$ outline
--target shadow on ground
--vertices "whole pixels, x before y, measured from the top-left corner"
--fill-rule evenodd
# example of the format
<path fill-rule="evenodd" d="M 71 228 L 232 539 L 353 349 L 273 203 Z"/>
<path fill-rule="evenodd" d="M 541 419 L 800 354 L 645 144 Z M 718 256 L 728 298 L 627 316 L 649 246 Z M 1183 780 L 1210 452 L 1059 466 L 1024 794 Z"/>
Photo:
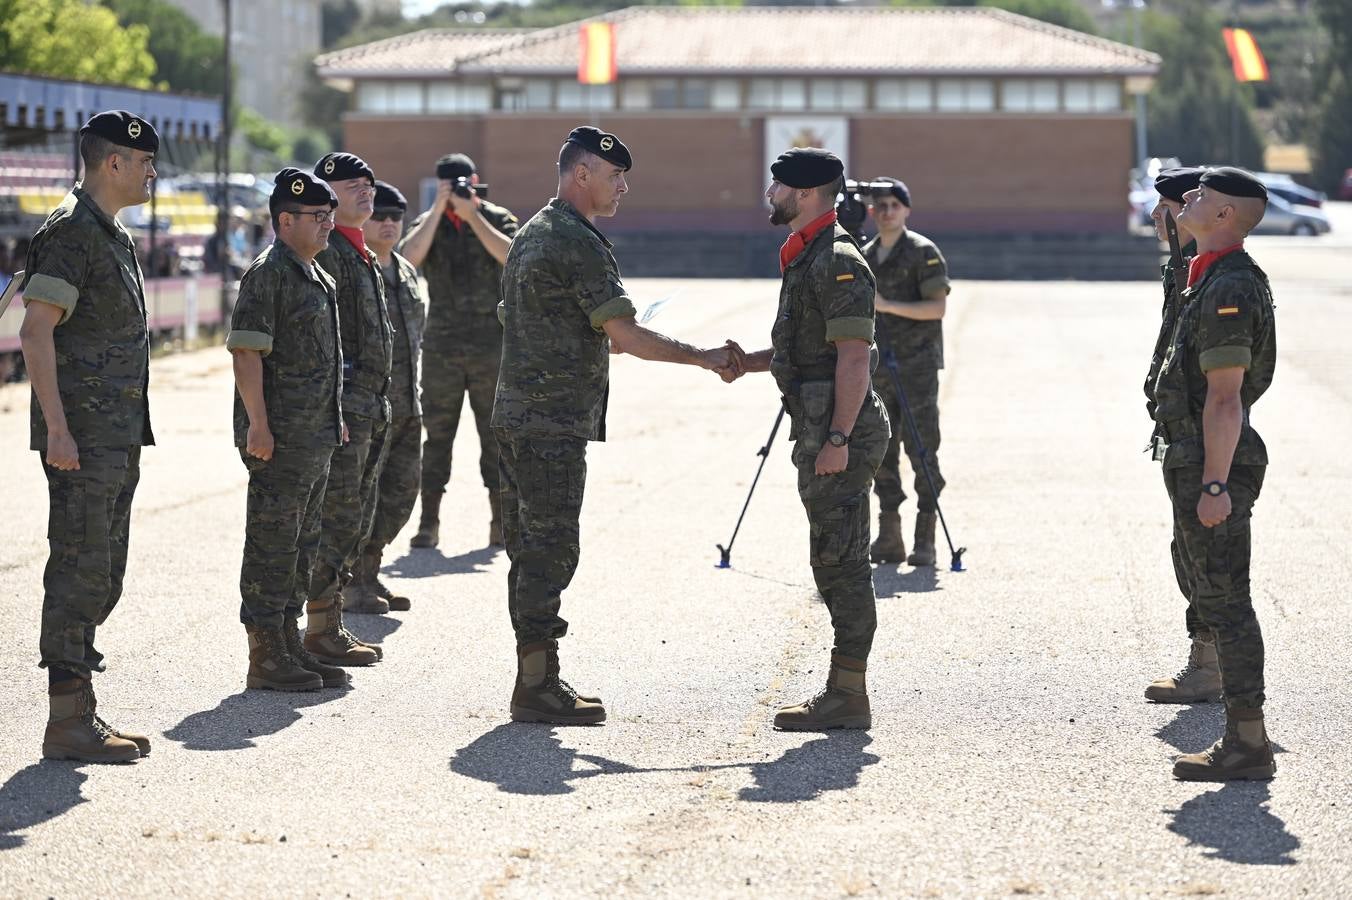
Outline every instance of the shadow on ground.
<path fill-rule="evenodd" d="M 446 556 L 437 548 L 411 550 L 401 557 L 387 564 L 382 571 L 395 577 L 413 579 L 434 577 L 445 574 L 465 574 L 483 572 L 499 554 L 505 552 L 503 547 L 489 546 L 451 557 Z"/>
<path fill-rule="evenodd" d="M 87 802 L 81 793 L 81 787 L 88 776 L 77 767 L 82 764 L 45 760 L 20 769 L 0 787 L 0 851 L 21 847 L 26 840 L 21 832 L 62 815 L 79 804 Z"/>
<path fill-rule="evenodd" d="M 349 613 L 344 611 L 343 623 L 346 628 L 361 641 L 374 644 L 381 644 L 391 634 L 400 628 L 403 620 L 386 615 L 374 615 Z"/>
<path fill-rule="evenodd" d="M 1205 793 L 1185 802 L 1176 810 L 1164 810 L 1174 818 L 1167 828 L 1188 840 L 1189 845 L 1205 848 L 1204 855 L 1209 858 L 1249 865 L 1294 865 L 1297 861 L 1291 855 L 1302 843 L 1269 808 L 1270 792 L 1267 783 L 1231 782 L 1216 790 Z"/>
<path fill-rule="evenodd" d="M 164 736 L 183 745 L 185 749 L 207 751 L 235 750 L 256 747 L 255 738 L 277 733 L 299 720 L 302 709 L 326 703 L 342 697 L 351 687 L 343 688 L 328 688 L 312 692 L 284 692 L 264 690 L 248 690 L 225 698 L 213 709 L 191 714 L 172 728 L 164 732 Z"/>
<path fill-rule="evenodd" d="M 751 764 L 748 768 L 756 783 L 739 791 L 739 800 L 755 802 L 790 803 L 812 800 L 829 791 L 845 790 L 857 786 L 863 767 L 880 762 L 880 756 L 863 751 L 871 742 L 871 737 L 863 731 L 834 731 L 788 750 L 778 759 L 771 762 Z"/>
<path fill-rule="evenodd" d="M 1179 706 L 1174 718 L 1156 731 L 1156 736 L 1185 754 L 1197 753 L 1207 749 L 1224 734 L 1226 719 L 1223 703 L 1202 703 Z M 1271 742 L 1274 755 L 1286 752 L 1278 742 Z"/>
<path fill-rule="evenodd" d="M 873 574 L 875 594 L 879 599 L 894 597 L 909 593 L 923 593 L 941 590 L 938 585 L 937 569 L 932 566 L 909 568 L 894 564 L 883 564 L 875 567 Z"/>

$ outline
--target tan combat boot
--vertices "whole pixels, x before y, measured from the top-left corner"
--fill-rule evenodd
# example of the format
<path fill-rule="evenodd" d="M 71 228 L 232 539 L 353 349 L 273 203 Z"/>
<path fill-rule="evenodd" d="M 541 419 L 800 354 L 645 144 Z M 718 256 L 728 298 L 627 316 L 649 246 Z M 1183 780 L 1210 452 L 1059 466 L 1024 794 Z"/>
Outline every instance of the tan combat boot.
<path fill-rule="evenodd" d="M 898 511 L 879 511 L 878 536 L 871 546 L 870 558 L 873 563 L 901 563 L 906 557 L 906 551 L 901 531 L 900 516 Z"/>
<path fill-rule="evenodd" d="M 303 647 L 323 663 L 340 666 L 365 666 L 373 664 L 383 656 L 380 649 L 361 642 L 344 627 L 342 620 L 342 603 L 336 595 L 325 600 L 312 600 L 307 603 L 307 627 L 303 642 Z"/>
<path fill-rule="evenodd" d="M 810 699 L 798 705 L 782 708 L 774 718 L 773 724 L 776 729 L 798 731 L 816 731 L 840 728 L 867 729 L 871 727 L 871 712 L 866 690 L 866 661 L 838 655 L 833 655 L 826 688 Z"/>
<path fill-rule="evenodd" d="M 365 552 L 359 562 L 359 570 L 363 571 L 367 586 L 372 593 L 386 602 L 390 611 L 407 611 L 411 609 L 411 602 L 408 597 L 396 594 L 387 587 L 380 579 L 379 574 L 381 566 L 381 552 Z"/>
<path fill-rule="evenodd" d="M 568 725 L 602 723 L 606 717 L 605 709 L 598 699 L 583 699 L 558 674 L 557 642 L 550 640 L 519 645 L 517 649 L 518 659 L 518 673 L 510 705 L 511 720 L 518 722 L 535 722 Z"/>
<path fill-rule="evenodd" d="M 313 691 L 324 687 L 321 676 L 300 666 L 287 650 L 282 628 L 263 628 L 246 626 L 249 648 L 249 666 L 246 678 L 246 686 L 250 689 L 266 689 L 280 691 Z"/>
<path fill-rule="evenodd" d="M 506 546 L 503 528 L 500 497 L 498 491 L 490 489 L 490 499 L 491 515 L 489 541 L 489 546 L 496 547 Z"/>
<path fill-rule="evenodd" d="M 1201 753 L 1184 755 L 1176 759 L 1173 774 L 1176 779 L 1192 781 L 1265 780 L 1274 778 L 1276 769 L 1274 756 L 1266 733 L 1262 709 L 1227 708 L 1227 725 L 1223 738 Z"/>
<path fill-rule="evenodd" d="M 420 524 L 417 532 L 410 542 L 411 548 L 435 548 L 439 541 L 439 508 L 443 494 L 439 492 L 422 492 L 421 500 Z"/>
<path fill-rule="evenodd" d="M 151 744 L 148 736 L 136 733 L 127 732 L 113 728 L 97 714 L 97 699 L 93 689 L 92 680 L 85 682 L 89 705 L 95 716 L 95 720 L 110 732 L 115 737 L 132 742 L 136 745 L 142 757 L 150 756 Z"/>
<path fill-rule="evenodd" d="M 1180 704 L 1214 702 L 1221 700 L 1223 694 L 1222 681 L 1214 635 L 1208 631 L 1193 637 L 1187 665 L 1174 676 L 1155 680 L 1145 690 L 1145 698 L 1155 703 L 1175 703 Z"/>
<path fill-rule="evenodd" d="M 43 738 L 43 757 L 50 759 L 97 763 L 115 763 L 130 762 L 140 758 L 141 754 L 136 742 L 116 736 L 95 714 L 92 691 L 88 690 L 88 681 L 84 679 L 70 679 L 51 686 L 49 690 L 49 718 Z"/>
<path fill-rule="evenodd" d="M 936 560 L 935 547 L 935 529 L 937 517 L 935 513 L 917 512 L 912 554 L 907 559 L 908 564 L 919 567 L 933 566 Z"/>
<path fill-rule="evenodd" d="M 344 687 L 350 683 L 350 676 L 341 668 L 325 664 L 305 649 L 299 631 L 297 618 L 287 615 L 282 628 L 286 649 L 299 667 L 319 675 L 325 688 Z"/>
<path fill-rule="evenodd" d="M 350 613 L 380 615 L 390 611 L 389 603 L 376 593 L 373 582 L 375 577 L 363 567 L 363 560 L 359 559 L 353 570 L 351 580 L 342 588 L 341 595 L 342 609 Z"/>

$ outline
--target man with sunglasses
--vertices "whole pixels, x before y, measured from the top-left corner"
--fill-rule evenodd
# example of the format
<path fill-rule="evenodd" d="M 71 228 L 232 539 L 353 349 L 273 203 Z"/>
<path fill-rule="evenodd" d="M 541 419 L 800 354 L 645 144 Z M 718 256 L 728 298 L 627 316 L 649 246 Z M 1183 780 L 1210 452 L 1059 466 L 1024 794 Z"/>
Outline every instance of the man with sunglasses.
<path fill-rule="evenodd" d="M 451 472 L 453 447 L 466 395 L 473 413 L 480 444 L 480 475 L 490 497 L 491 518 L 488 541 L 491 546 L 503 545 L 501 514 L 498 501 L 498 446 L 489 427 L 499 370 L 503 335 L 497 316 L 503 266 L 519 220 L 508 210 L 480 198 L 469 186 L 479 182 L 475 163 L 465 154 L 448 154 L 437 161 L 438 190 L 432 208 L 416 219 L 399 249 L 427 278 L 429 308 L 422 376 L 422 402 L 427 438 L 423 451 L 420 524 L 411 546 L 430 549 L 439 543 L 439 509 Z M 456 189 L 462 177 L 467 184 Z"/>
<path fill-rule="evenodd" d="M 408 519 L 417 496 L 421 475 L 422 412 L 418 395 L 419 361 L 426 315 L 425 300 L 415 267 L 393 249 L 401 234 L 407 203 L 401 192 L 383 180 L 375 183 L 374 212 L 362 228 L 368 246 L 377 256 L 382 272 L 394 335 L 391 382 L 388 397 L 392 408 L 386 442 L 386 458 L 379 477 L 375 514 L 370 534 L 362 548 L 350 583 L 344 590 L 344 597 L 351 600 L 356 593 L 369 594 L 386 602 L 393 611 L 409 610 L 411 603 L 407 597 L 394 594 L 379 578 L 383 550 L 392 542 Z"/>
<path fill-rule="evenodd" d="M 226 346 L 232 354 L 237 391 L 234 402 L 234 435 L 249 476 L 245 540 L 241 570 L 241 616 L 249 641 L 248 688 L 301 692 L 345 685 L 349 679 L 343 669 L 324 664 L 304 649 L 297 622 L 309 594 L 310 575 L 319 549 L 322 507 L 333 453 L 343 442 L 342 351 L 339 339 L 336 287 L 332 277 L 316 264 L 314 257 L 328 245 L 337 199 L 325 183 L 298 169 L 286 167 L 277 174 L 269 203 L 276 240 L 253 263 L 242 277 Z"/>
<path fill-rule="evenodd" d="M 311 579 L 305 647 L 331 666 L 367 666 L 382 658 L 380 648 L 361 642 L 343 626 L 342 612 L 383 613 L 390 609 L 383 599 L 357 591 L 350 606 L 341 591 L 348 582 L 360 547 L 371 528 L 390 412 L 387 396 L 390 382 L 393 336 L 379 261 L 366 245 L 362 227 L 373 211 L 375 174 L 361 158 L 347 153 L 331 153 L 318 161 L 313 175 L 327 182 L 337 198 L 334 227 L 327 246 L 315 261 L 336 280 L 343 359 L 343 409 L 349 440 L 334 450 L 323 506 L 320 551 Z"/>

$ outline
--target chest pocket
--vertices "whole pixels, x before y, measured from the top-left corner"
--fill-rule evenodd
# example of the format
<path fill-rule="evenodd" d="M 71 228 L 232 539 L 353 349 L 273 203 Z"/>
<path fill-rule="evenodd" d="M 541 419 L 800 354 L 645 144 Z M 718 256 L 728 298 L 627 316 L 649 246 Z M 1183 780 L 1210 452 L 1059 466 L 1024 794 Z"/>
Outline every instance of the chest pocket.
<path fill-rule="evenodd" d="M 303 288 L 298 304 L 287 319 L 286 324 L 289 333 L 294 336 L 295 368 L 307 370 L 333 364 L 335 357 L 335 338 L 329 299 L 321 289 L 315 286 Z"/>

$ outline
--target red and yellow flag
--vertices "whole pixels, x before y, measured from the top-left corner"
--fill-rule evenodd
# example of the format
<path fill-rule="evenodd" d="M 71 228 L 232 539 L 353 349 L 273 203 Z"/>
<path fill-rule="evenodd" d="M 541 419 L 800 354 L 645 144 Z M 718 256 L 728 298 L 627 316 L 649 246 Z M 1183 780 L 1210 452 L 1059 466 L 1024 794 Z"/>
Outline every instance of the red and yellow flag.
<path fill-rule="evenodd" d="M 582 24 L 578 81 L 583 84 L 608 84 L 615 82 L 617 72 L 615 34 L 614 24 L 598 22 Z"/>
<path fill-rule="evenodd" d="M 1269 77 L 1268 69 L 1264 58 L 1252 36 L 1246 29 L 1226 28 L 1222 32 L 1232 64 L 1235 77 L 1239 82 L 1268 81 Z"/>

